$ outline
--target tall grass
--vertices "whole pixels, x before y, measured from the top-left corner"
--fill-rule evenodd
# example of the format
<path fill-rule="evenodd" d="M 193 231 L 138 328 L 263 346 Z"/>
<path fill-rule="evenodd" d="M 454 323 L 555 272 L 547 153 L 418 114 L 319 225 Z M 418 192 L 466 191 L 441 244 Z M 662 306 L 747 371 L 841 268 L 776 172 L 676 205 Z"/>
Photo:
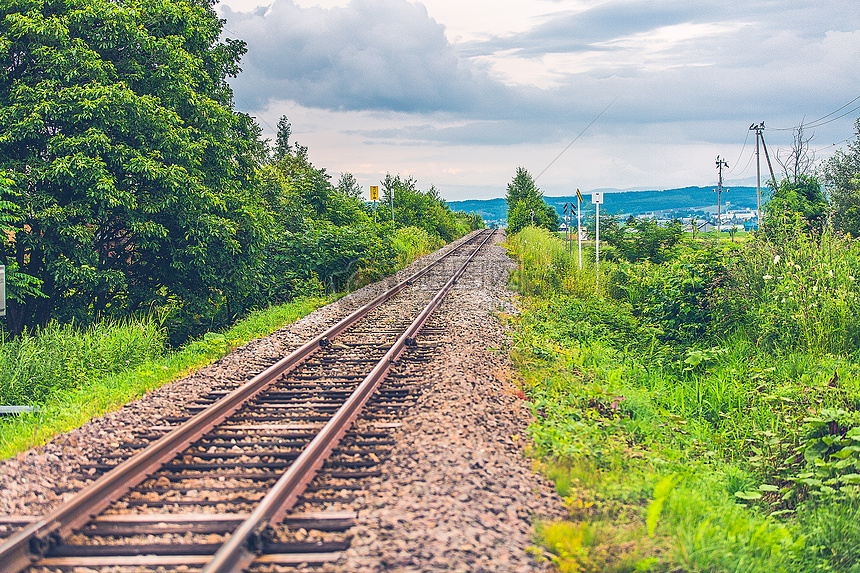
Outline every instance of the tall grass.
<path fill-rule="evenodd" d="M 271 332 L 306 315 L 331 301 L 333 297 L 323 298 L 301 298 L 288 303 L 253 312 L 244 320 L 222 333 L 210 333 L 171 352 L 162 353 L 163 334 L 154 321 L 101 324 L 79 334 L 69 327 L 51 326 L 30 337 L 4 342 L 0 347 L 0 355 L 4 369 L 4 391 L 30 389 L 26 403 L 38 405 L 40 409 L 34 413 L 0 418 L 0 458 L 8 457 L 26 449 L 43 444 L 55 435 L 77 427 L 94 417 L 113 410 L 153 389 L 157 388 L 223 356 L 233 348 Z M 46 384 L 50 373 L 52 385 Z"/>
<path fill-rule="evenodd" d="M 760 342 L 775 350 L 790 351 L 800 348 L 817 355 L 855 353 L 860 346 L 860 291 L 860 242 L 835 236 L 829 229 L 820 235 L 808 235 L 799 224 L 791 224 L 776 229 L 771 237 L 758 237 L 746 243 L 731 268 L 732 279 L 728 296 L 744 300 L 749 306 L 748 321 Z"/>
<path fill-rule="evenodd" d="M 33 333 L 25 333 L 11 340 L 0 339 L 0 404 L 9 405 L 40 404 L 58 393 L 75 389 L 90 380 L 136 367 L 146 361 L 160 355 L 164 350 L 165 332 L 153 317 L 143 317 L 137 320 L 111 321 L 100 322 L 78 332 L 71 324 L 62 325 L 52 322 Z"/>
<path fill-rule="evenodd" d="M 444 241 L 438 237 L 431 235 L 423 229 L 415 227 L 403 227 L 395 229 L 392 239 L 392 244 L 397 254 L 397 264 L 398 268 L 402 268 L 418 258 L 434 251 L 440 248 L 444 245 Z"/>
<path fill-rule="evenodd" d="M 511 253 L 520 264 L 511 278 L 511 287 L 521 293 L 536 296 L 549 295 L 555 292 L 563 292 L 584 296 L 594 293 L 596 285 L 594 248 L 586 249 L 583 253 L 583 271 L 579 270 L 578 249 L 566 250 L 564 241 L 555 234 L 541 228 L 527 227 L 508 239 L 508 246 Z"/>
<path fill-rule="evenodd" d="M 510 280 L 525 295 L 522 314 L 515 318 L 513 358 L 537 417 L 530 431 L 533 451 L 564 496 L 574 525 L 544 526 L 540 535 L 560 569 L 575 571 L 860 571 L 854 547 L 860 546 L 860 529 L 854 524 L 860 505 L 860 383 L 857 335 L 860 313 L 852 287 L 860 267 L 859 245 L 828 235 L 810 237 L 790 229 L 778 236 L 753 238 L 741 245 L 713 241 L 688 245 L 666 263 L 603 263 L 599 290 L 595 289 L 593 266 L 581 272 L 555 238 L 534 229 L 509 239 L 510 249 L 522 265 Z"/>

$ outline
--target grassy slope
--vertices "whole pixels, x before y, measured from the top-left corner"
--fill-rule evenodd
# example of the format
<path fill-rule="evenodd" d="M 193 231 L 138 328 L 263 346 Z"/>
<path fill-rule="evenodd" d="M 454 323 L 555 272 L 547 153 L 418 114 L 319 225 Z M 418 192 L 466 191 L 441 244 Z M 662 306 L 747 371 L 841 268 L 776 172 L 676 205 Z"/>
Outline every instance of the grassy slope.
<path fill-rule="evenodd" d="M 113 372 L 95 368 L 93 364 L 82 365 L 73 375 L 71 383 L 51 393 L 40 405 L 41 412 L 13 417 L 0 421 L 0 458 L 10 457 L 21 451 L 46 443 L 56 435 L 79 426 L 91 418 L 113 410 L 153 389 L 180 378 L 222 357 L 233 348 L 271 332 L 304 316 L 331 301 L 330 298 L 305 298 L 283 305 L 255 312 L 223 334 L 212 334 L 184 346 L 175 352 L 148 357 L 133 367 Z M 117 325 L 108 329 L 115 332 L 128 329 L 130 325 Z M 65 336 L 83 338 L 83 334 L 70 333 Z"/>
<path fill-rule="evenodd" d="M 565 571 L 860 571 L 860 500 L 856 485 L 856 442 L 850 439 L 860 396 L 860 375 L 855 361 L 828 353 L 764 351 L 743 334 L 690 337 L 684 343 L 666 333 L 686 326 L 657 321 L 654 300 L 640 300 L 643 293 L 624 277 L 626 292 L 618 293 L 618 267 L 608 263 L 601 269 L 601 289 L 596 289 L 593 265 L 580 274 L 553 237 L 531 232 L 511 239 L 512 252 L 524 263 L 511 282 L 525 294 L 522 314 L 513 320 L 516 340 L 512 355 L 538 419 L 531 429 L 534 458 L 556 483 L 570 510 L 570 521 L 543 525 L 539 530 L 543 553 Z M 816 438 L 843 441 L 845 451 L 829 450 Z M 838 458 L 855 463 L 840 469 L 826 466 Z M 662 276 L 658 295 L 674 284 Z M 809 451 L 827 450 L 817 463 Z M 669 269 L 650 269 L 646 272 L 668 274 Z M 674 302 L 683 297 L 675 293 L 666 300 Z"/>

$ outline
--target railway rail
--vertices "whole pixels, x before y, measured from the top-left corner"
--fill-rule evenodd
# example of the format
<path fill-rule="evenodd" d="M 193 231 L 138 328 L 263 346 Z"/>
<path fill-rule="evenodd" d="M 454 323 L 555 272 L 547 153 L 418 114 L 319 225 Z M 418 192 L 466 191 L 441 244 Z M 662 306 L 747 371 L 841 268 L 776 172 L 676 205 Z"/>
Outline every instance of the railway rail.
<path fill-rule="evenodd" d="M 236 388 L 215 388 L 185 417 L 169 419 L 141 435 L 138 442 L 124 445 L 114 456 L 88 468 L 101 476 L 49 514 L 27 523 L 0 545 L 0 571 L 72 570 L 77 567 L 178 568 L 211 573 L 263 568 L 267 566 L 334 561 L 349 544 L 348 530 L 356 515 L 344 509 L 364 480 L 379 475 L 377 468 L 393 442 L 388 431 L 398 426 L 397 413 L 410 404 L 416 381 L 410 365 L 399 362 L 405 352 L 415 364 L 427 359 L 433 349 L 417 334 L 494 232 L 484 230 L 363 306 Z M 432 279 L 456 259 L 463 259 L 440 288 L 409 288 Z"/>

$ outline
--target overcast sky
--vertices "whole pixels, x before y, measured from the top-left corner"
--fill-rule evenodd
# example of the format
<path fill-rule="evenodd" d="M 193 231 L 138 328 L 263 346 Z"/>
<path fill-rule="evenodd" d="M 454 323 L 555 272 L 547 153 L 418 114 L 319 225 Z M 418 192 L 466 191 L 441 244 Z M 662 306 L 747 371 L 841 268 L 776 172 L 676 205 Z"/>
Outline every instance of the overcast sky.
<path fill-rule="evenodd" d="M 860 2 L 856 0 L 750 0 L 735 3 L 687 0 L 539 0 L 507 3 L 496 0 L 222 0 L 217 10 L 227 20 L 224 36 L 247 41 L 242 74 L 232 81 L 238 108 L 255 116 L 269 137 L 282 114 L 291 120 L 294 140 L 308 147 L 312 162 L 335 176 L 350 171 L 366 189 L 389 173 L 414 175 L 423 190 L 434 184 L 447 200 L 501 197 L 517 166 L 527 167 L 547 196 L 604 188 L 664 189 L 692 185 L 716 185 L 718 154 L 731 165 L 724 175 L 729 184 L 755 184 L 755 139 L 749 125 L 764 120 L 770 154 L 789 147 L 793 128 L 804 120 L 818 158 L 825 158 L 854 136 L 854 122 L 860 115 Z"/>

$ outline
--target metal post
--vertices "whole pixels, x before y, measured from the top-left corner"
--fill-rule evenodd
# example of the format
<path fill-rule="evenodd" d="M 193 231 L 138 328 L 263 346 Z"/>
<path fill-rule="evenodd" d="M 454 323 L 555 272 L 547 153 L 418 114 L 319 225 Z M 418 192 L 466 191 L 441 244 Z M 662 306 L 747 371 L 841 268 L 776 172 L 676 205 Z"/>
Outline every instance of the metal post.
<path fill-rule="evenodd" d="M 717 157 L 716 164 L 719 171 L 718 187 L 717 191 L 718 195 L 718 211 L 717 224 L 718 238 L 721 231 L 721 204 L 722 182 L 722 171 L 723 167 L 729 168 L 727 162 L 718 155 Z"/>
<path fill-rule="evenodd" d="M 5 265 L 0 265 L 0 306 L 0 316 L 6 316 L 6 292 Z"/>
<path fill-rule="evenodd" d="M 756 131 L 756 149 L 757 171 L 757 228 L 759 228 L 761 223 L 761 196 L 760 173 L 760 139 L 763 133 L 761 133 L 764 128 L 764 124 L 762 121 L 759 125 L 753 124 L 750 129 Z"/>
<path fill-rule="evenodd" d="M 581 197 L 578 189 L 577 191 L 578 200 L 577 205 L 577 212 L 578 234 L 579 263 L 579 269 L 582 270 L 582 236 L 581 213 Z"/>
<path fill-rule="evenodd" d="M 599 209 L 600 203 L 596 203 L 596 234 L 595 238 L 596 258 L 596 291 L 599 284 L 599 228 L 600 224 L 599 213 Z"/>

